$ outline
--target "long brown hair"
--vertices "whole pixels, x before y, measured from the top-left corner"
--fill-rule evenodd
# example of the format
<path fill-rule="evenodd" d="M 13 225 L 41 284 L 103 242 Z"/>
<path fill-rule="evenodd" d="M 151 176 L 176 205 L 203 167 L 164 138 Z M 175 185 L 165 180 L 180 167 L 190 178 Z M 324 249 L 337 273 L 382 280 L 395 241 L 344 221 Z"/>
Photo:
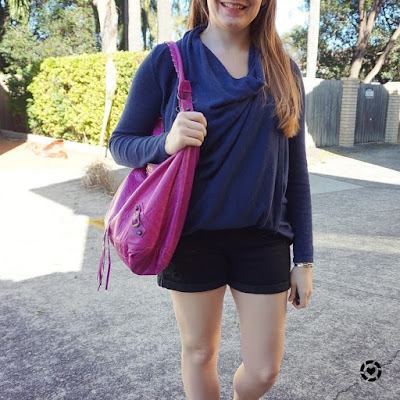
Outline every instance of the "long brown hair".
<path fill-rule="evenodd" d="M 292 70 L 289 56 L 285 51 L 281 40 L 276 31 L 275 25 L 276 9 L 276 0 L 267 0 L 266 4 L 260 8 L 258 15 L 252 22 L 250 28 L 250 37 L 255 46 L 260 50 L 261 55 L 261 59 L 266 81 L 263 91 L 264 103 L 267 96 L 268 88 L 275 102 L 274 115 L 277 115 L 279 121 L 278 128 L 282 130 L 285 136 L 289 138 L 295 136 L 299 129 L 299 119 L 302 106 L 301 82 L 299 77 Z M 209 18 L 207 0 L 191 0 L 190 12 L 186 28 L 190 30 L 199 25 L 208 24 Z"/>

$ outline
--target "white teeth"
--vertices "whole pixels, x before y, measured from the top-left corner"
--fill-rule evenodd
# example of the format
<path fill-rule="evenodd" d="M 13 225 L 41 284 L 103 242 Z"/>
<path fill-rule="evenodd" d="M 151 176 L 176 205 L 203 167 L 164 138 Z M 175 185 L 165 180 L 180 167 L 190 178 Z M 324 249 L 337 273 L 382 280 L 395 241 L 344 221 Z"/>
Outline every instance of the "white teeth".
<path fill-rule="evenodd" d="M 241 5 L 228 3 L 221 3 L 226 7 L 236 9 L 244 9 L 245 7 Z"/>

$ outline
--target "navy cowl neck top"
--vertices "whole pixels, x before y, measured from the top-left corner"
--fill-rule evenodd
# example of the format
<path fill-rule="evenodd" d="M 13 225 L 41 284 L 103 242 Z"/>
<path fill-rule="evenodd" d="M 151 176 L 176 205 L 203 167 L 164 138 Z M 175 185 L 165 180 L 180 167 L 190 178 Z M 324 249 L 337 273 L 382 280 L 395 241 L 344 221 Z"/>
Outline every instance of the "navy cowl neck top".
<path fill-rule="evenodd" d="M 186 79 L 191 80 L 194 110 L 203 113 L 207 121 L 207 135 L 200 149 L 200 158 L 195 174 L 189 208 L 182 234 L 184 236 L 201 229 L 210 230 L 239 228 L 253 226 L 284 236 L 293 244 L 294 262 L 313 262 L 313 249 L 311 197 L 305 147 L 304 107 L 301 114 L 299 133 L 289 140 L 277 127 L 278 121 L 276 116 L 272 116 L 274 102 L 271 94 L 267 97 L 267 105 L 263 107 L 261 89 L 265 81 L 259 50 L 252 43 L 249 52 L 247 76 L 237 79 L 233 77 L 209 48 L 201 41 L 200 34 L 207 26 L 201 25 L 189 31 L 177 42 L 181 52 Z M 165 140 L 177 115 L 178 105 L 177 92 L 178 80 L 167 45 L 163 43 L 156 46 L 140 65 L 134 76 L 122 115 L 109 141 L 110 152 L 117 163 L 132 168 L 144 167 L 148 163 L 160 163 L 170 157 L 165 151 Z M 159 115 L 164 119 L 164 133 L 157 136 L 150 135 Z M 291 59 L 293 73 L 302 76 L 296 63 Z M 304 87 L 302 82 L 303 105 L 304 101 Z"/>

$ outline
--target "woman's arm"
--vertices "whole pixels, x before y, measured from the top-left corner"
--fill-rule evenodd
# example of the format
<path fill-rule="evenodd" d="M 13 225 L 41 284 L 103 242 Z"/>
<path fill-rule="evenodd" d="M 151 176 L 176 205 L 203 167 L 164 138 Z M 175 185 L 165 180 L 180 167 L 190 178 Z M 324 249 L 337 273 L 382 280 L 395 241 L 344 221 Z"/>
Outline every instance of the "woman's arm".
<path fill-rule="evenodd" d="M 167 45 L 158 45 L 144 60 L 140 65 L 134 76 L 123 112 L 119 121 L 109 140 L 109 149 L 114 159 L 117 163 L 128 167 L 135 168 L 144 167 L 148 163 L 160 163 L 169 157 L 165 150 L 165 141 L 168 131 L 156 136 L 151 135 L 154 126 L 160 113 L 162 98 L 162 93 L 158 82 L 155 77 L 153 62 L 153 58 L 155 50 L 159 51 L 161 46 Z"/>
<path fill-rule="evenodd" d="M 289 139 L 289 170 L 288 183 L 286 195 L 288 202 L 287 206 L 288 210 L 288 218 L 294 232 L 294 238 L 293 249 L 294 257 L 293 262 L 313 262 L 313 244 L 312 221 L 312 212 L 311 197 L 305 143 L 305 94 L 304 85 L 300 69 L 294 61 L 292 61 L 294 72 L 300 77 L 301 81 L 303 104 L 300 117 L 300 124 L 299 131 L 296 136 Z"/>

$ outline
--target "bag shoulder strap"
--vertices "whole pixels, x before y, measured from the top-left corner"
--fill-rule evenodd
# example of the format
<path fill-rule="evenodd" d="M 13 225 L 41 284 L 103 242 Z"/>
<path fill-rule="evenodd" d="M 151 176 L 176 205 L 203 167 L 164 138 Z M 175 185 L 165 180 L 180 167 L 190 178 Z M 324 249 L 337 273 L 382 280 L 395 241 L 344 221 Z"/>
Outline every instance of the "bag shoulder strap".
<path fill-rule="evenodd" d="M 164 42 L 168 45 L 170 51 L 172 60 L 179 80 L 178 91 L 178 97 L 179 101 L 180 111 L 193 111 L 192 98 L 192 91 L 190 81 L 186 80 L 184 74 L 183 62 L 179 48 L 177 44 L 173 41 Z"/>

